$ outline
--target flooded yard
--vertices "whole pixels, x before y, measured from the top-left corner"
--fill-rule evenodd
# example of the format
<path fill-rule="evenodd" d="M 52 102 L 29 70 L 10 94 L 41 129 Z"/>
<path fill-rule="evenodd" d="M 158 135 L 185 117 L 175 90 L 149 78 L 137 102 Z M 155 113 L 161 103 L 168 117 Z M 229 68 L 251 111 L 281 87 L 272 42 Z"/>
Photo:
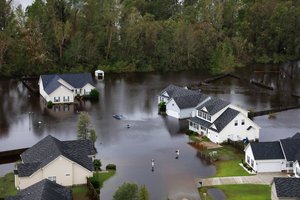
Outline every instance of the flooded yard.
<path fill-rule="evenodd" d="M 215 167 L 204 163 L 197 155 L 197 151 L 192 147 L 188 145 L 188 138 L 184 133 L 188 125 L 186 120 L 179 121 L 173 118 L 158 115 L 156 95 L 170 83 L 182 86 L 208 78 L 210 76 L 202 72 L 173 72 L 164 74 L 154 73 L 106 74 L 104 81 L 97 82 L 96 86 L 100 93 L 99 102 L 92 103 L 88 101 L 78 106 L 73 105 L 56 107 L 51 110 L 46 109 L 40 96 L 30 93 L 18 80 L 0 80 L 0 151 L 26 147 L 30 147 L 38 141 L 50 134 L 62 140 L 76 139 L 76 123 L 78 116 L 78 111 L 85 110 L 90 114 L 92 123 L 97 133 L 96 147 L 103 166 L 109 163 L 117 164 L 117 174 L 104 183 L 104 187 L 101 191 L 101 199 L 110 200 L 117 187 L 125 182 L 134 182 L 147 187 L 152 200 L 181 199 L 185 197 L 191 200 L 199 198 L 194 179 L 198 177 L 205 177 L 212 176 L 215 172 Z M 201 89 L 203 93 L 219 97 L 250 110 L 263 110 L 269 108 L 273 108 L 284 105 L 293 105 L 298 103 L 298 99 L 293 97 L 282 91 L 289 87 L 288 93 L 295 93 L 300 94 L 299 88 L 299 69 L 295 69 L 297 76 L 285 83 L 276 76 L 257 75 L 250 73 L 253 69 L 243 69 L 238 73 L 244 77 L 252 77 L 278 87 L 281 91 L 271 91 L 251 86 L 240 80 L 229 78 L 223 79 Z M 260 140 L 265 141 L 277 139 L 292 135 L 300 129 L 300 110 L 291 110 L 277 114 L 275 119 L 270 119 L 266 116 L 257 117 L 253 120 L 262 127 L 261 131 Z M 15 164 L 0 165 L 0 176 L 12 171 Z M 121 114 L 125 115 L 125 120 L 117 120 L 111 116 Z M 155 159 L 155 170 L 151 172 L 151 159 Z M 180 149 L 179 160 L 175 159 L 175 149 Z M 41 126 L 36 125 L 39 121 L 43 122 Z M 129 123 L 131 128 L 126 128 Z"/>

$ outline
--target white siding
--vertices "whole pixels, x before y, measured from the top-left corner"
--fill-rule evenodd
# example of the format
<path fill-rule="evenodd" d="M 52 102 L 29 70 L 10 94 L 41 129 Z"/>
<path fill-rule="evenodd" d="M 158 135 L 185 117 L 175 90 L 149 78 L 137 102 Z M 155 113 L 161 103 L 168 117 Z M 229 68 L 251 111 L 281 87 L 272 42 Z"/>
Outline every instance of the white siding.
<path fill-rule="evenodd" d="M 67 87 L 61 86 L 59 87 L 49 95 L 50 97 L 50 99 L 53 103 L 73 103 L 74 101 L 74 97 L 73 92 L 66 88 Z M 69 96 L 69 101 L 64 101 L 64 96 L 66 100 Z M 57 102 L 55 100 L 55 98 L 59 98 L 59 101 Z"/>
<path fill-rule="evenodd" d="M 41 77 L 40 75 L 39 82 L 39 90 L 40 94 L 47 102 L 50 101 L 50 97 L 49 96 L 45 91 L 43 86 L 43 82 L 41 78 Z"/>
<path fill-rule="evenodd" d="M 252 149 L 250 145 L 251 144 L 248 144 L 245 149 L 244 152 L 245 150 L 245 156 L 244 160 L 248 165 L 252 167 L 254 171 L 257 171 L 257 167 L 255 158 L 254 157 Z"/>
<path fill-rule="evenodd" d="M 172 98 L 166 105 L 166 111 L 167 115 L 178 119 L 180 118 L 180 110 L 176 103 Z"/>
<path fill-rule="evenodd" d="M 228 139 L 237 140 L 242 140 L 246 138 L 246 137 L 250 140 L 254 140 L 259 138 L 259 131 L 260 127 L 258 126 L 251 120 L 244 115 L 240 113 L 219 133 L 219 136 L 218 143 L 221 143 L 227 141 Z M 235 121 L 237 121 L 237 126 L 235 126 Z M 242 121 L 244 120 L 244 125 L 242 125 Z M 247 130 L 250 126 L 253 127 L 248 130 Z"/>
<path fill-rule="evenodd" d="M 88 83 L 89 84 L 87 84 L 83 87 L 82 88 L 81 92 L 82 90 L 82 93 L 80 94 L 85 95 L 90 93 L 92 89 L 95 89 L 95 87 Z"/>
<path fill-rule="evenodd" d="M 299 162 L 297 161 L 294 163 L 293 172 L 295 175 L 295 177 L 300 178 L 300 169 Z"/>
<path fill-rule="evenodd" d="M 180 112 L 180 117 L 178 118 L 182 119 L 185 119 L 191 117 L 192 113 L 192 111 L 195 109 L 193 108 L 189 108 L 185 109 L 181 109 Z"/>

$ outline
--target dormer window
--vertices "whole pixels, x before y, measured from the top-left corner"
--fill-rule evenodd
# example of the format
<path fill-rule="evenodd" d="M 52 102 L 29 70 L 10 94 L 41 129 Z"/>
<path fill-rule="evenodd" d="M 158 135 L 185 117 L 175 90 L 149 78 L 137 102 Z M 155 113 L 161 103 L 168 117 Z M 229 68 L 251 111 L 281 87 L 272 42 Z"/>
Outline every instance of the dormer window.
<path fill-rule="evenodd" d="M 206 119 L 207 114 L 205 113 L 203 113 L 203 118 Z"/>
<path fill-rule="evenodd" d="M 198 116 L 201 117 L 202 117 L 202 112 L 200 111 L 198 111 Z"/>
<path fill-rule="evenodd" d="M 210 121 L 211 121 L 211 116 L 209 115 L 207 115 L 207 120 Z"/>

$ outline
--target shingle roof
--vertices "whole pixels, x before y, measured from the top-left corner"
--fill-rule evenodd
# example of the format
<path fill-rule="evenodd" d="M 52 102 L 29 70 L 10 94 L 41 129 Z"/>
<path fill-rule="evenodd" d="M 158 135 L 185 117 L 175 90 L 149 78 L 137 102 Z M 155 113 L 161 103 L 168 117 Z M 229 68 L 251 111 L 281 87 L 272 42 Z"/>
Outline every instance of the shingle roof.
<path fill-rule="evenodd" d="M 221 110 L 230 104 L 230 103 L 221 99 L 215 98 L 216 97 L 211 97 L 210 99 L 196 108 L 198 110 L 200 110 L 205 107 L 210 115 L 213 115 Z"/>
<path fill-rule="evenodd" d="M 164 92 L 167 92 L 170 98 L 171 97 L 172 97 L 174 92 L 178 90 L 181 90 L 185 88 L 183 88 L 172 84 L 168 86 L 160 92 L 160 95 L 163 95 Z"/>
<path fill-rule="evenodd" d="M 293 139 L 300 139 L 300 133 L 298 132 L 291 137 Z"/>
<path fill-rule="evenodd" d="M 281 178 L 275 177 L 274 180 L 275 187 L 277 195 L 277 197 L 286 198 L 300 198 L 300 178 Z"/>
<path fill-rule="evenodd" d="M 5 199 L 7 200 L 72 200 L 72 195 L 70 189 L 67 188 L 46 179 L 36 183 L 29 187 L 19 192 L 17 196 L 12 196 Z"/>
<path fill-rule="evenodd" d="M 279 141 L 274 141 L 276 142 L 256 142 L 250 143 L 254 157 L 256 160 L 260 160 L 277 159 L 284 159 L 284 157 Z"/>
<path fill-rule="evenodd" d="M 23 163 L 17 165 L 18 170 L 17 172 L 20 177 L 29 176 L 33 173 L 38 169 L 46 165 L 61 155 L 73 161 L 91 171 L 93 170 L 93 166 L 92 159 L 87 156 L 96 154 L 93 143 L 89 140 L 61 141 L 57 139 L 50 135 L 49 135 L 33 146 L 21 154 L 21 158 Z"/>
<path fill-rule="evenodd" d="M 285 156 L 287 161 L 293 161 L 300 160 L 300 139 L 286 138 L 288 139 L 284 139 L 280 140 L 284 153 Z"/>
<path fill-rule="evenodd" d="M 41 76 L 43 83 L 44 90 L 49 94 L 50 94 L 54 91 L 60 86 L 61 86 L 61 83 L 58 82 L 59 79 L 62 79 L 71 85 L 72 87 L 77 88 L 81 88 L 87 84 L 87 83 L 91 83 L 89 84 L 93 85 L 93 81 L 92 77 L 90 73 L 79 73 L 77 74 L 59 74 L 41 75 Z"/>
<path fill-rule="evenodd" d="M 215 131 L 220 132 L 229 124 L 227 123 L 230 123 L 239 113 L 240 112 L 231 108 L 227 108 L 213 123 L 216 127 L 217 130 Z"/>
<path fill-rule="evenodd" d="M 209 122 L 204 120 L 197 117 L 193 117 L 188 120 L 195 123 L 196 123 L 206 128 L 211 128 L 209 127 L 213 124 Z"/>

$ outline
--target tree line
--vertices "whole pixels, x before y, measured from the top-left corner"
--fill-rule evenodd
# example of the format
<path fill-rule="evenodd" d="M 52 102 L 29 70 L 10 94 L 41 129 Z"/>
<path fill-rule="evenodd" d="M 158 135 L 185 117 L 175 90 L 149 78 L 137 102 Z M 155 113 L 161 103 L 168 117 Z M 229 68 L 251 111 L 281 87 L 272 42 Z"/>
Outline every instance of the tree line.
<path fill-rule="evenodd" d="M 0 76 L 11 76 L 34 75 L 49 73 L 92 71 L 97 68 L 116 72 L 139 71 L 161 71 L 197 69 L 208 70 L 213 73 L 219 73 L 231 71 L 237 67 L 243 66 L 248 63 L 276 63 L 300 59 L 300 0 L 151 0 L 36 0 L 24 10 L 20 5 L 14 8 L 12 0 L 0 0 Z"/>

